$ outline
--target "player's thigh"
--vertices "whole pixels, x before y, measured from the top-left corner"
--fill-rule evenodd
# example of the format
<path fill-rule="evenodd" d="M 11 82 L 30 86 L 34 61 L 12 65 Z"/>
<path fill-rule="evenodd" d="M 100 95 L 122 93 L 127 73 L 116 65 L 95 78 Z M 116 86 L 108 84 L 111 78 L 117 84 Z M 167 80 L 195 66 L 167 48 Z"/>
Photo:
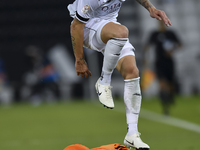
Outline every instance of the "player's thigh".
<path fill-rule="evenodd" d="M 108 40 L 112 38 L 128 38 L 128 29 L 124 26 L 123 25 L 112 22 L 110 22 L 105 25 L 104 26 L 101 31 L 101 38 L 104 43 L 107 43 Z"/>
<path fill-rule="evenodd" d="M 139 71 L 136 64 L 135 58 L 136 57 L 132 55 L 128 55 L 123 57 L 118 61 L 118 62 L 116 67 L 119 72 L 121 73 L 124 79 L 128 79 L 137 78 L 139 75 Z"/>

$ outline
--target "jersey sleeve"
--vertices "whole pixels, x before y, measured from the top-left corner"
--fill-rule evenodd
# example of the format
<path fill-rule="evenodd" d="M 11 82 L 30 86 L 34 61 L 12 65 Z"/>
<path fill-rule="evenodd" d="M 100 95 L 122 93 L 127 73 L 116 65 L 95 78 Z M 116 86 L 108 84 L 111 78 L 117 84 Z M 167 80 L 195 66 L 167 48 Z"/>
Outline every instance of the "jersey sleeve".
<path fill-rule="evenodd" d="M 94 11 L 103 4 L 107 2 L 109 0 L 78 0 L 76 15 L 76 18 L 80 21 L 84 23 L 88 23 L 87 22 L 91 17 Z"/>

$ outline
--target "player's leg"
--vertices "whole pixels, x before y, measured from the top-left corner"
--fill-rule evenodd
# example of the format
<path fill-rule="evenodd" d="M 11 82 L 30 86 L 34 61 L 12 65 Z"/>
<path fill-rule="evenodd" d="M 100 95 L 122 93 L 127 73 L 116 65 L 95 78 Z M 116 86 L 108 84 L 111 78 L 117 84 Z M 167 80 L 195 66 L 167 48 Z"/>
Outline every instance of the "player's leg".
<path fill-rule="evenodd" d="M 126 108 L 126 114 L 128 130 L 127 134 L 124 140 L 124 144 L 128 147 L 132 147 L 138 149 L 149 149 L 149 146 L 143 142 L 140 138 L 140 134 L 138 131 L 138 121 L 141 104 L 141 99 L 142 99 L 140 87 L 140 81 L 138 68 L 137 68 L 135 59 L 134 55 L 129 55 L 122 57 L 118 62 L 117 67 L 116 67 L 123 77 L 125 82 L 124 93 L 124 101 Z M 127 49 L 128 53 L 130 50 Z"/>
<path fill-rule="evenodd" d="M 101 40 L 105 43 L 107 43 L 110 39 L 115 38 L 128 38 L 129 31 L 128 31 L 127 27 L 124 26 L 113 22 L 108 22 L 110 23 L 105 24 L 102 29 L 101 32 Z"/>
<path fill-rule="evenodd" d="M 169 91 L 170 95 L 169 93 L 169 101 L 170 105 L 174 104 L 174 100 L 175 88 L 175 73 L 174 68 L 175 70 L 174 66 L 175 68 L 174 64 L 173 59 L 168 66 L 168 73 L 166 74 L 167 76 L 167 84 Z"/>
<path fill-rule="evenodd" d="M 170 107 L 174 102 L 174 88 L 173 83 L 172 83 L 169 81 L 165 79 L 159 79 L 159 86 L 160 88 L 159 95 L 161 102 L 163 110 L 163 114 L 168 116 L 169 114 L 170 116 Z"/>
<path fill-rule="evenodd" d="M 165 79 L 161 78 L 158 79 L 159 83 L 159 95 L 163 111 L 164 116 L 165 115 L 169 115 L 169 98 L 170 92 L 168 87 L 167 82 Z"/>
<path fill-rule="evenodd" d="M 159 84 L 160 92 L 159 90 L 159 95 L 161 102 L 163 110 L 164 115 L 167 115 L 167 117 L 170 113 L 170 107 L 172 104 L 174 100 L 173 94 L 174 95 L 172 83 L 173 83 L 174 79 L 173 67 L 170 62 L 166 62 L 168 63 L 164 63 L 165 65 L 156 68 Z"/>
<path fill-rule="evenodd" d="M 103 66 L 102 69 L 101 76 L 97 82 L 95 86 L 96 87 L 100 102 L 105 106 L 109 108 L 113 108 L 114 106 L 114 104 L 111 92 L 111 85 L 110 87 L 111 80 L 111 76 L 117 64 L 122 48 L 126 43 L 128 40 L 128 30 L 125 26 L 111 22 L 109 22 L 103 26 L 101 31 L 100 33 L 101 41 L 106 44 L 104 54 Z"/>

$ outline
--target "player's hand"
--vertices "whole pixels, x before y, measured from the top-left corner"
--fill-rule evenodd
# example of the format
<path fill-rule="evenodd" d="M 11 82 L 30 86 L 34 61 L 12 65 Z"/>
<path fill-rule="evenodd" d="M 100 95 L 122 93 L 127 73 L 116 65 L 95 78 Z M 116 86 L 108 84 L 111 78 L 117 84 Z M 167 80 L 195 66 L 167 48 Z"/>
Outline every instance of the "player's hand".
<path fill-rule="evenodd" d="M 75 67 L 78 77 L 80 74 L 82 78 L 83 77 L 85 76 L 85 78 L 88 78 L 88 76 L 91 76 L 91 72 L 89 70 L 87 66 L 87 62 L 86 64 L 85 60 L 78 60 L 77 62 L 76 60 Z"/>
<path fill-rule="evenodd" d="M 164 11 L 160 10 L 159 10 L 154 7 L 154 9 L 153 7 L 150 11 L 150 15 L 152 18 L 156 18 L 156 19 L 164 22 L 167 27 L 168 27 L 173 24 L 171 22 L 165 13 Z"/>

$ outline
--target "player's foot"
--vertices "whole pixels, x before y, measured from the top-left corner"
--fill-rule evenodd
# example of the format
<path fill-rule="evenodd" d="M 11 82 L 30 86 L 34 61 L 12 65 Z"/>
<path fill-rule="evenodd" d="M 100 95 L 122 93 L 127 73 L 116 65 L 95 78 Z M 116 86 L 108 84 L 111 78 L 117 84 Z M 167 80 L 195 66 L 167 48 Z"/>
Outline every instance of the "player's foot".
<path fill-rule="evenodd" d="M 147 144 L 142 141 L 140 137 L 140 133 L 137 133 L 130 136 L 127 136 L 127 134 L 124 140 L 124 145 L 128 148 L 135 148 L 137 150 L 149 150 L 150 148 Z"/>
<path fill-rule="evenodd" d="M 99 100 L 104 106 L 111 109 L 114 108 L 114 104 L 111 91 L 111 86 L 109 85 L 103 85 L 99 83 L 100 78 L 99 78 L 96 83 L 95 86 L 97 94 L 98 94 Z"/>

